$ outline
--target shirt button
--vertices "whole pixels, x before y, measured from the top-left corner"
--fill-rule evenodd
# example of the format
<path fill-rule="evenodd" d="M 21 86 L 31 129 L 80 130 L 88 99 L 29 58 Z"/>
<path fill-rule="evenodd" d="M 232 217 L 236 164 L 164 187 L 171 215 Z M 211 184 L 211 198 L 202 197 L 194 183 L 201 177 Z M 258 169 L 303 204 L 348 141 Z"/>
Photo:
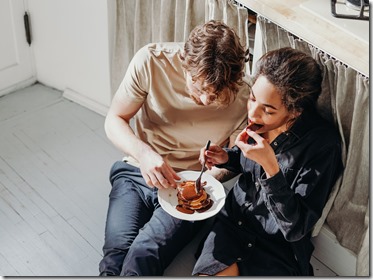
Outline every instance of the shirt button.
<path fill-rule="evenodd" d="M 248 243 L 248 247 L 251 248 L 253 246 L 252 243 Z"/>
<path fill-rule="evenodd" d="M 259 185 L 259 183 L 257 182 L 255 182 L 255 186 L 258 187 Z"/>
<path fill-rule="evenodd" d="M 238 256 L 237 261 L 241 261 L 243 259 L 239 257 Z"/>
<path fill-rule="evenodd" d="M 242 225 L 242 221 L 238 221 L 238 225 Z"/>
<path fill-rule="evenodd" d="M 244 206 L 247 207 L 249 207 L 249 202 L 245 202 Z"/>

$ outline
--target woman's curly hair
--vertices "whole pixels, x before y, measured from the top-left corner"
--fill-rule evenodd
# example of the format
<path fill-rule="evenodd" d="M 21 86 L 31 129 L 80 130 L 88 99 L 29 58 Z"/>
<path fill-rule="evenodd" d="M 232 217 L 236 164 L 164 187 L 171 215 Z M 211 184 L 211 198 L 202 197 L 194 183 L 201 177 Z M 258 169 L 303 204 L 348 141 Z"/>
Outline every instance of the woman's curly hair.
<path fill-rule="evenodd" d="M 212 20 L 193 29 L 184 47 L 184 53 L 181 57 L 184 69 L 190 73 L 193 81 L 195 81 L 200 78 L 204 79 L 205 86 L 213 88 L 217 98 L 217 102 L 221 104 L 227 104 L 236 97 L 239 88 L 243 83 L 244 70 L 245 62 L 247 62 L 248 53 L 241 44 L 239 38 L 232 28 L 219 21 Z"/>
<path fill-rule="evenodd" d="M 288 47 L 270 51 L 263 55 L 257 62 L 256 72 L 253 82 L 260 76 L 265 76 L 269 82 L 273 84 L 279 91 L 282 96 L 282 101 L 289 112 L 297 112 L 301 113 L 306 110 L 312 110 L 316 108 L 316 103 L 318 98 L 321 93 L 322 73 L 320 66 L 317 63 L 312 57 L 298 50 Z"/>

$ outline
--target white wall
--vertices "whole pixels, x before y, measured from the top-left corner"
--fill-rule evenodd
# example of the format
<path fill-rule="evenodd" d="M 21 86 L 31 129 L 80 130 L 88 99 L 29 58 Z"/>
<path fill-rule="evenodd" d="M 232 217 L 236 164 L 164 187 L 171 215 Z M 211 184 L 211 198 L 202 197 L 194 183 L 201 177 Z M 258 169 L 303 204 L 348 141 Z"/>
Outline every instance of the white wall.
<path fill-rule="evenodd" d="M 27 0 L 27 4 L 30 14 L 37 80 L 46 85 L 64 91 L 65 96 L 104 115 L 111 101 L 109 49 L 109 37 L 108 0 Z"/>

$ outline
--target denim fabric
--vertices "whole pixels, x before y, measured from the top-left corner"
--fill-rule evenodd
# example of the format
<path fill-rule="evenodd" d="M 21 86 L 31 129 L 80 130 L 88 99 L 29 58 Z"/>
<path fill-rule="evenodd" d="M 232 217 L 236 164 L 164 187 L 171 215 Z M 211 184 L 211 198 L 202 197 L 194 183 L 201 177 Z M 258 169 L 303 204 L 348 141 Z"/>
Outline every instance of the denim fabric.
<path fill-rule="evenodd" d="M 103 248 L 104 256 L 99 265 L 100 275 L 143 276 L 161 276 L 166 268 L 185 245 L 190 242 L 200 228 L 202 223 L 185 221 L 180 220 L 171 216 L 160 207 L 157 196 L 157 189 L 148 187 L 142 177 L 139 169 L 124 162 L 118 161 L 113 165 L 110 175 L 110 179 L 112 186 L 109 203 L 105 232 L 105 242 Z"/>

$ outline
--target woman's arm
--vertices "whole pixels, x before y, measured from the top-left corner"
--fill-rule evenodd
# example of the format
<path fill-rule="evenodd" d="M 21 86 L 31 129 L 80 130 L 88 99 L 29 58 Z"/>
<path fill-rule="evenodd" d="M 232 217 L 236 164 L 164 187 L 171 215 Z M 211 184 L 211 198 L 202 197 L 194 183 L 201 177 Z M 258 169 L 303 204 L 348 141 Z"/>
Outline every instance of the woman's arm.
<path fill-rule="evenodd" d="M 338 145 L 335 146 L 326 148 L 315 154 L 312 160 L 300 170 L 299 170 L 291 184 L 288 183 L 282 171 L 280 171 L 275 175 L 267 179 L 263 179 L 259 180 L 263 190 L 263 198 L 268 209 L 276 221 L 286 240 L 291 241 L 298 241 L 310 232 L 320 217 L 331 189 L 339 175 L 341 170 L 340 150 Z"/>

